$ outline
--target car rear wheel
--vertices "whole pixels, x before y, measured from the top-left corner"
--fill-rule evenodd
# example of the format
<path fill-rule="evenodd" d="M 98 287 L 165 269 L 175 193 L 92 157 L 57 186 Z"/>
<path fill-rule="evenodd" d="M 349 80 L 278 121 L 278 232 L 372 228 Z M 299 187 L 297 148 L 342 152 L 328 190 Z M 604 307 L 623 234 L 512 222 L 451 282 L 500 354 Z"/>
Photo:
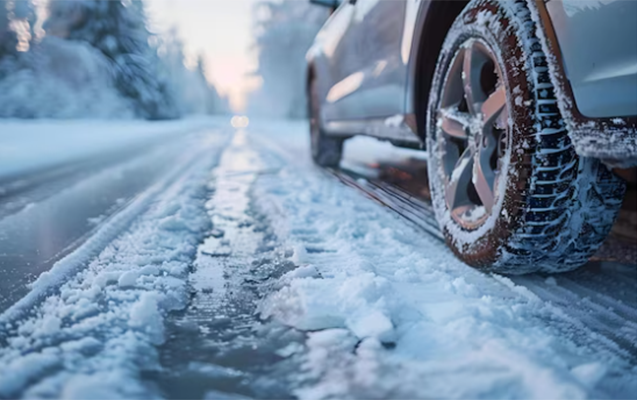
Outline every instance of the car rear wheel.
<path fill-rule="evenodd" d="M 323 167 L 337 167 L 341 161 L 344 138 L 327 136 L 321 125 L 320 118 L 320 101 L 315 78 L 310 83 L 308 105 L 310 127 L 311 149 L 313 159 L 316 164 Z"/>
<path fill-rule="evenodd" d="M 433 80 L 427 116 L 427 146 L 430 160 L 429 175 L 434 208 L 448 244 L 458 257 L 470 265 L 492 271 L 517 274 L 539 271 L 552 272 L 569 270 L 582 265 L 601 244 L 610 230 L 621 204 L 625 184 L 596 160 L 578 157 L 572 146 L 565 123 L 561 117 L 546 60 L 525 1 L 476 0 L 471 2 L 454 23 L 446 38 Z"/>

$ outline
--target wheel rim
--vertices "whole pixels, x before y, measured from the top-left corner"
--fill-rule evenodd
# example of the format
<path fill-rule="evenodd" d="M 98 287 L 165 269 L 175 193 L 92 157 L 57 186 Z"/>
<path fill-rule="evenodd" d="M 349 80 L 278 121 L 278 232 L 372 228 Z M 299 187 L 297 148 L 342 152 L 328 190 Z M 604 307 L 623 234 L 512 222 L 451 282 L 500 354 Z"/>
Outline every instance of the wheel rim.
<path fill-rule="evenodd" d="M 454 220 L 466 229 L 474 229 L 480 225 L 491 215 L 498 198 L 498 188 L 500 183 L 509 134 L 507 94 L 499 64 L 493 52 L 481 41 L 471 39 L 462 45 L 451 62 L 443 87 L 441 99 L 436 116 L 437 138 L 441 156 L 441 166 L 444 178 L 444 194 L 446 206 Z"/>

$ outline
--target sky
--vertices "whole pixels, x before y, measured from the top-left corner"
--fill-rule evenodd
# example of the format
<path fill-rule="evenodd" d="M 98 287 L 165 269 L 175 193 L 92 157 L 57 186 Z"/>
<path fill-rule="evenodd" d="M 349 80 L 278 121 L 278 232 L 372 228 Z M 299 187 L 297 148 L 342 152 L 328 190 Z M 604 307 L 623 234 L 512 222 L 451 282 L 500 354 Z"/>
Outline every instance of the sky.
<path fill-rule="evenodd" d="M 195 60 L 198 54 L 203 54 L 207 64 L 207 77 L 220 93 L 227 96 L 234 111 L 241 112 L 246 104 L 246 93 L 258 86 L 258 80 L 247 76 L 256 66 L 255 55 L 249 51 L 252 41 L 252 23 L 251 14 L 252 6 L 259 0 L 147 0 L 146 4 L 152 27 L 158 34 L 174 26 L 177 27 L 184 42 L 187 60 Z"/>

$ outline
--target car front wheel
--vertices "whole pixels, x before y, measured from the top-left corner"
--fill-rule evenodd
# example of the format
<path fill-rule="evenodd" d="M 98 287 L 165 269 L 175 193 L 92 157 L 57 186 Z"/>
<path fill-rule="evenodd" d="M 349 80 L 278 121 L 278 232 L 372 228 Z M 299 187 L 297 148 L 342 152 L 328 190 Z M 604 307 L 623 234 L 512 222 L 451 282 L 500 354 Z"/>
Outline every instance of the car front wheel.
<path fill-rule="evenodd" d="M 448 244 L 458 257 L 470 265 L 492 271 L 516 274 L 538 271 L 553 272 L 570 270 L 584 264 L 606 237 L 620 208 L 624 190 L 624 183 L 596 160 L 577 157 L 558 107 L 558 102 L 541 44 L 535 34 L 535 27 L 525 1 L 476 0 L 471 2 L 453 25 L 446 38 L 433 80 L 427 115 L 427 146 L 430 160 L 429 175 L 434 208 Z"/>

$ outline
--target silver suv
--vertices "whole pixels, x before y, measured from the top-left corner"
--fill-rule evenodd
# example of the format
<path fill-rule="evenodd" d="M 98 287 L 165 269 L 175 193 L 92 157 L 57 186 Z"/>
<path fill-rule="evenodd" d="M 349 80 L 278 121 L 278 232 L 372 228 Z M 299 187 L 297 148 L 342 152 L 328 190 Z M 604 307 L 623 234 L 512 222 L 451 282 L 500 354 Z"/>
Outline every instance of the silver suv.
<path fill-rule="evenodd" d="M 627 182 L 617 175 L 630 176 L 628 168 L 637 167 L 637 1 L 589 0 L 475 0 L 471 1 L 379 0 L 311 0 L 335 9 L 307 54 L 308 69 L 307 86 L 313 159 L 321 166 L 338 166 L 344 140 L 358 134 L 373 136 L 401 146 L 427 149 L 429 181 L 435 213 L 450 248 L 465 262 L 476 267 L 504 273 L 551 272 L 570 270 L 584 264 L 606 238 L 621 206 Z"/>

